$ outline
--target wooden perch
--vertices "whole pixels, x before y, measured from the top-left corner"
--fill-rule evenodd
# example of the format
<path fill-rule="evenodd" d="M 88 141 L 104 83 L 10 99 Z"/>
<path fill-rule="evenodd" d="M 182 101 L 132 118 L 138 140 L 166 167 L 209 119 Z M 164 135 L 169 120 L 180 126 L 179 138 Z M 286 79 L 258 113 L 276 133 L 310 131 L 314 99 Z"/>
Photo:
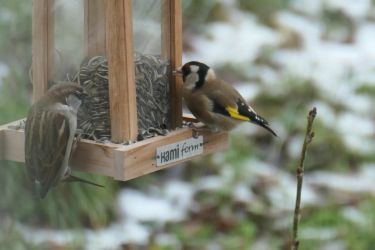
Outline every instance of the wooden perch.
<path fill-rule="evenodd" d="M 183 128 L 174 131 L 165 136 L 158 136 L 129 145 L 124 145 L 112 143 L 99 143 L 89 140 L 84 139 L 79 142 L 77 149 L 73 156 L 70 164 L 74 170 L 89 172 L 112 177 L 117 180 L 125 181 L 167 168 L 192 159 L 188 158 L 169 164 L 162 166 L 156 166 L 156 149 L 161 146 L 192 138 L 192 130 L 189 128 Z M 12 123 L 0 126 L 0 159 L 19 162 L 24 162 L 24 131 L 16 128 L 20 121 L 17 121 Z M 228 141 L 228 133 L 218 133 L 202 132 L 203 140 L 203 155 L 209 154 L 226 148 Z"/>

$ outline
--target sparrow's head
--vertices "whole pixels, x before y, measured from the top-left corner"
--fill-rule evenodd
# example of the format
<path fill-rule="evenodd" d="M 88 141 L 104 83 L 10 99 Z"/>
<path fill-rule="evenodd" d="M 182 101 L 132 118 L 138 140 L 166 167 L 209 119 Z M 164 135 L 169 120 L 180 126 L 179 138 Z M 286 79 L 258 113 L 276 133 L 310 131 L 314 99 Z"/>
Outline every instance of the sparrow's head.
<path fill-rule="evenodd" d="M 65 104 L 76 106 L 79 106 L 84 99 L 89 95 L 87 93 L 79 84 L 71 82 L 61 82 L 56 84 L 48 90 L 45 96 L 45 99 L 49 102 L 59 102 Z"/>
<path fill-rule="evenodd" d="M 180 68 L 173 72 L 177 75 L 182 75 L 184 84 L 184 87 L 191 89 L 198 89 L 202 87 L 205 83 L 207 81 L 211 79 L 215 79 L 215 73 L 210 67 L 203 63 L 196 61 L 191 61 L 187 63 L 186 63 Z"/>

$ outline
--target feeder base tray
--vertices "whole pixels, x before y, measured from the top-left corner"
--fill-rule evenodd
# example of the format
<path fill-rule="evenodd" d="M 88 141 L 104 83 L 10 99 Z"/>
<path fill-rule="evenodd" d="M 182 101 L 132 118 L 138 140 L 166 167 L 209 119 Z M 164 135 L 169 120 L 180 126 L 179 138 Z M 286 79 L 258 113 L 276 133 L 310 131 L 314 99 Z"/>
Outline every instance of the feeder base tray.
<path fill-rule="evenodd" d="M 163 169 L 174 166 L 197 157 L 215 152 L 220 151 L 226 148 L 228 144 L 228 134 L 224 132 L 214 133 L 207 131 L 199 132 L 199 138 L 194 140 L 192 129 L 186 127 L 171 132 L 165 136 L 158 136 L 129 145 L 125 145 L 112 143 L 100 143 L 93 141 L 84 139 L 79 142 L 70 164 L 73 169 L 112 177 L 117 180 L 125 181 L 135 178 Z M 24 129 L 16 129 L 22 120 L 0 126 L 0 160 L 6 160 L 18 162 L 24 162 Z M 190 121 L 195 119 L 186 116 L 185 120 Z"/>

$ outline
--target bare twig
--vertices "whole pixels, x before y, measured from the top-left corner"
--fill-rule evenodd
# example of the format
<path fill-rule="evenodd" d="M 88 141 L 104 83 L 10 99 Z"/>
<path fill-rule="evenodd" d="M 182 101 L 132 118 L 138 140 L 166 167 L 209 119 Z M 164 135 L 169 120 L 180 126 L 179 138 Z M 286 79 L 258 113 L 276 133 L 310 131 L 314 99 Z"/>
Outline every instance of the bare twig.
<path fill-rule="evenodd" d="M 303 179 L 304 167 L 304 162 L 308 145 L 310 144 L 314 136 L 314 132 L 311 132 L 314 119 L 317 113 L 315 106 L 309 113 L 307 117 L 307 126 L 303 146 L 301 152 L 301 156 L 299 164 L 296 171 L 297 183 L 297 188 L 295 208 L 294 212 L 293 225 L 293 231 L 291 249 L 294 250 L 298 250 L 299 245 L 298 234 L 298 229 L 300 218 L 300 212 L 301 196 Z"/>

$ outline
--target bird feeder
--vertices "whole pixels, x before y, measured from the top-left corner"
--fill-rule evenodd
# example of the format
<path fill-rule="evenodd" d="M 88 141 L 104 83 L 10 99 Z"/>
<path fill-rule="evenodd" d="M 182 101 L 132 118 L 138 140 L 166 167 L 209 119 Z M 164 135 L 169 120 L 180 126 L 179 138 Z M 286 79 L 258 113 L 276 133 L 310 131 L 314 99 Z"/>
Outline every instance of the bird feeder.
<path fill-rule="evenodd" d="M 171 69 L 181 66 L 182 54 L 182 21 L 181 0 L 82 0 L 83 12 L 83 26 L 82 53 L 86 59 L 100 55 L 105 56 L 108 66 L 108 116 L 110 124 L 110 140 L 106 142 L 84 139 L 79 142 L 70 164 L 74 169 L 113 177 L 118 180 L 128 180 L 162 169 L 173 166 L 196 157 L 224 149 L 227 145 L 228 139 L 227 133 L 221 133 L 201 132 L 198 137 L 193 136 L 193 132 L 190 128 L 182 126 L 183 120 L 194 121 L 193 117 L 183 116 L 182 111 L 181 80 L 171 74 Z M 142 140 L 136 140 L 139 135 L 139 110 L 145 102 L 138 102 L 136 58 L 135 51 L 138 45 L 145 39 L 138 33 L 142 28 L 133 17 L 135 4 L 152 7 L 158 6 L 156 25 L 151 28 L 158 30 L 158 48 L 153 47 L 152 54 L 168 63 L 168 68 L 160 73 L 162 77 L 166 77 L 168 84 L 168 117 L 166 127 L 170 132 L 165 135 L 160 135 Z M 48 89 L 49 83 L 55 79 L 58 57 L 56 50 L 56 0 L 33 0 L 32 63 L 33 101 L 38 100 Z M 24 162 L 24 132 L 19 120 L 5 125 L 0 126 L 0 159 L 20 162 Z M 159 4 L 152 6 L 155 1 Z"/>

